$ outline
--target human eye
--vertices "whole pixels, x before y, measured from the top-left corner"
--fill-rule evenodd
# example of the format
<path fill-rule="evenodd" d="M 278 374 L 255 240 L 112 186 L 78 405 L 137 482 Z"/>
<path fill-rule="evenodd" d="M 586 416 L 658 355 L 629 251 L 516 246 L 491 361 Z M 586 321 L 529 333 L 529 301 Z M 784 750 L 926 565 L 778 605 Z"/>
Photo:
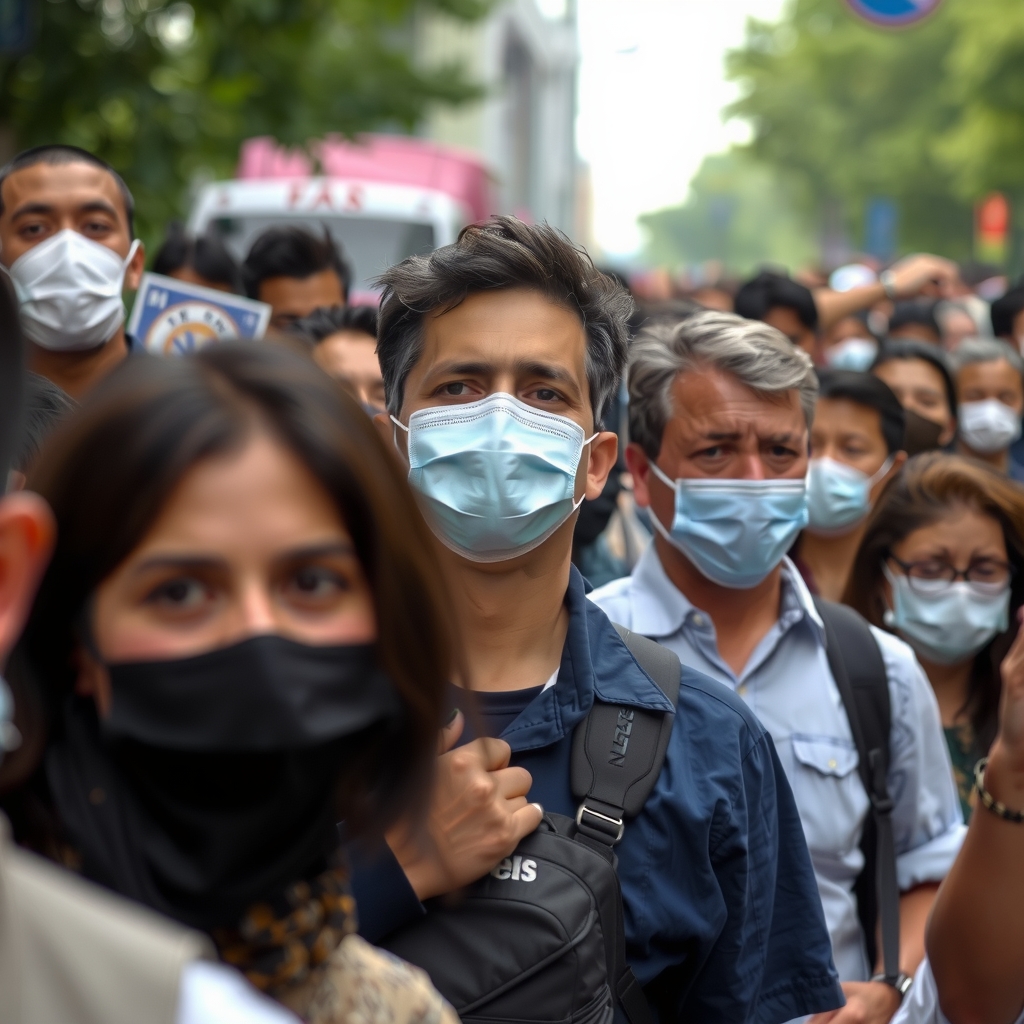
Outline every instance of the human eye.
<path fill-rule="evenodd" d="M 530 396 L 534 398 L 538 401 L 548 403 L 562 401 L 563 397 L 559 392 L 551 388 L 542 387 L 534 390 Z"/>
<path fill-rule="evenodd" d="M 470 393 L 468 384 L 463 381 L 452 381 L 444 384 L 438 388 L 436 393 L 442 395 L 452 397 L 465 397 Z"/>
<path fill-rule="evenodd" d="M 145 598 L 145 603 L 164 611 L 180 614 L 194 613 L 204 607 L 212 598 L 211 588 L 205 583 L 195 577 L 179 576 L 161 582 L 150 589 Z"/>
<path fill-rule="evenodd" d="M 301 606 L 316 608 L 331 604 L 351 589 L 351 583 L 345 572 L 330 566 L 321 564 L 309 564 L 294 568 L 284 582 L 285 593 L 292 602 Z"/>
<path fill-rule="evenodd" d="M 24 222 L 18 227 L 17 232 L 19 236 L 27 240 L 35 240 L 42 237 L 48 230 L 47 224 L 41 221 Z"/>

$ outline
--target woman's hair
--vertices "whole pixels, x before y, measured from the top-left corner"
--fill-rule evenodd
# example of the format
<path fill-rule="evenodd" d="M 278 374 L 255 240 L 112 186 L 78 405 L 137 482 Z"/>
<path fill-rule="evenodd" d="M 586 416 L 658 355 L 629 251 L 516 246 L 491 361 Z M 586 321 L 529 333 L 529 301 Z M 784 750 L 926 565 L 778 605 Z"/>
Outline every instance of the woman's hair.
<path fill-rule="evenodd" d="M 968 711 L 980 741 L 987 743 L 994 735 L 1000 688 L 999 666 L 1016 632 L 1016 611 L 1024 602 L 1024 497 L 1019 486 L 987 465 L 964 457 L 940 452 L 927 452 L 910 459 L 882 496 L 871 517 L 856 556 L 843 601 L 862 614 L 872 624 L 884 629 L 883 564 L 895 546 L 912 533 L 942 520 L 953 510 L 966 507 L 996 519 L 1002 528 L 1009 561 L 1016 571 L 1011 580 L 1010 628 L 992 640 L 975 658 L 967 704 L 963 710 Z"/>
<path fill-rule="evenodd" d="M 299 460 L 332 498 L 350 534 L 373 596 L 378 632 L 379 661 L 392 680 L 406 711 L 401 725 L 372 729 L 354 742 L 357 751 L 339 784 L 340 811 L 352 832 L 380 827 L 409 806 L 429 783 L 447 682 L 452 678 L 457 651 L 454 626 L 433 541 L 396 460 L 388 452 L 362 409 L 330 378 L 304 358 L 276 347 L 228 342 L 180 359 L 162 360 L 141 353 L 124 362 L 47 441 L 30 475 L 29 486 L 47 500 L 57 517 L 58 539 L 21 642 L 26 666 L 43 690 L 51 718 L 73 687 L 72 652 L 90 595 L 144 539 L 179 482 L 201 461 L 242 449 L 255 432 L 266 431 Z"/>

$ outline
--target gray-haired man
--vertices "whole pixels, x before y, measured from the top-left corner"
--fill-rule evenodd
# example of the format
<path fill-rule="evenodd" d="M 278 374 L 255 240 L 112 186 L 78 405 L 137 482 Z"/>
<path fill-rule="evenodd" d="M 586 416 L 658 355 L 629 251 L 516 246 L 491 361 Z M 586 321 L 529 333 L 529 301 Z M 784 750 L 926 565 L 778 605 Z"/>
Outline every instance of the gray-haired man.
<path fill-rule="evenodd" d="M 858 754 L 825 650 L 823 623 L 802 580 L 785 553 L 806 521 L 804 482 L 809 456 L 808 430 L 818 385 L 809 358 L 772 327 L 728 314 L 709 312 L 644 332 L 633 345 L 629 370 L 631 444 L 626 452 L 638 504 L 649 508 L 656 535 L 631 577 L 608 584 L 590 596 L 614 620 L 673 649 L 685 663 L 732 687 L 753 709 L 773 737 L 796 798 L 848 1004 L 833 1020 L 887 1022 L 899 1005 L 900 993 L 872 977 L 853 889 L 864 860 L 858 845 L 870 803 L 857 774 Z M 963 827 L 934 697 L 909 648 L 893 636 L 875 630 L 887 673 L 892 709 L 888 787 L 893 800 L 898 879 L 901 892 L 901 968 L 910 976 L 923 958 L 924 924 L 936 890 L 959 849 Z"/>

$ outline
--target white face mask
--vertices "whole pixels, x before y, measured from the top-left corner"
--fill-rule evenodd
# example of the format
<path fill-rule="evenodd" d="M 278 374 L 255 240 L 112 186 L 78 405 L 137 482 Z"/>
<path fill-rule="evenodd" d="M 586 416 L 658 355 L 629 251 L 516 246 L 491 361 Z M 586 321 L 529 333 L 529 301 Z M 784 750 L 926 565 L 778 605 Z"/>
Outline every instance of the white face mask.
<path fill-rule="evenodd" d="M 140 243 L 135 240 L 126 259 L 122 260 L 115 251 L 67 228 L 24 253 L 7 271 L 13 283 L 20 308 L 21 323 L 26 336 L 39 346 L 54 351 L 81 351 L 99 347 L 111 339 L 124 320 L 125 314 L 122 293 L 125 272 Z"/>
<path fill-rule="evenodd" d="M 959 412 L 959 437 L 968 447 L 979 454 L 992 454 L 1006 449 L 1021 436 L 1021 418 L 1015 411 L 998 400 L 988 400 L 962 403 Z"/>

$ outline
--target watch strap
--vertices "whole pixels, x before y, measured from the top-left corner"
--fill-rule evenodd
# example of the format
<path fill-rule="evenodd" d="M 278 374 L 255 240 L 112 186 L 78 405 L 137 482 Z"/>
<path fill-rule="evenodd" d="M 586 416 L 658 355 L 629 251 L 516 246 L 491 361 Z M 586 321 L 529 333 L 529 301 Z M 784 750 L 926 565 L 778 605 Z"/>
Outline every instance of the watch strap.
<path fill-rule="evenodd" d="M 893 978 L 882 973 L 877 974 L 871 977 L 870 981 L 883 983 L 896 990 L 902 1003 L 913 982 L 913 977 L 902 971 Z"/>

